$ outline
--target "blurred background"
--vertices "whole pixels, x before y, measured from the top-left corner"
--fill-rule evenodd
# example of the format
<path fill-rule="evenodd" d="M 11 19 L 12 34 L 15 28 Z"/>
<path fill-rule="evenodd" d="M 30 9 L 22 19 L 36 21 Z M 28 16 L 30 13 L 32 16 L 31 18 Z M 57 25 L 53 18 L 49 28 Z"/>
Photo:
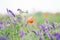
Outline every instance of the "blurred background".
<path fill-rule="evenodd" d="M 38 11 L 45 12 L 53 12 L 51 13 L 59 12 L 60 10 L 60 0 L 0 0 L 0 14 L 8 14 L 6 12 L 6 8 L 7 8 L 13 11 L 15 14 L 18 13 L 17 10 L 19 8 L 24 11 L 28 10 L 29 12 L 30 13 Z"/>

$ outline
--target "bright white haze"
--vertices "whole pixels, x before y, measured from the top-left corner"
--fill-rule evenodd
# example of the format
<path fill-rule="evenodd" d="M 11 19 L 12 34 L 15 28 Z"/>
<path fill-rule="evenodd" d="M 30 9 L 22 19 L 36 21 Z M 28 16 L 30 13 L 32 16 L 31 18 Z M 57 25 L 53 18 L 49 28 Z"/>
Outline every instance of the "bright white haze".
<path fill-rule="evenodd" d="M 8 13 L 6 12 L 6 8 L 7 8 L 11 10 L 15 13 L 17 13 L 17 9 L 19 8 L 23 10 L 23 11 L 28 10 L 30 12 L 36 11 L 49 12 L 54 12 L 52 13 L 56 12 L 60 12 L 60 0 L 0 0 L 0 13 L 4 14 Z M 33 10 L 34 9 L 36 10 Z"/>

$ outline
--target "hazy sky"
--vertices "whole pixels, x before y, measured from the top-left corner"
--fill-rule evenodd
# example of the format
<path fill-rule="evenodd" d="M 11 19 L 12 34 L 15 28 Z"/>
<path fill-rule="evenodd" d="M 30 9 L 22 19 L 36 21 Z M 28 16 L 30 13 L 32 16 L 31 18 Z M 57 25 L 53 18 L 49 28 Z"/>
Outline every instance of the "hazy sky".
<path fill-rule="evenodd" d="M 55 12 L 60 11 L 60 0 L 0 0 L 0 13 L 4 13 L 2 14 L 6 13 L 6 8 L 13 10 L 15 12 L 17 12 L 18 7 L 19 8 L 23 10 L 29 10 L 31 13 L 32 9 L 36 9 L 34 10 L 38 11 L 47 12 L 45 11 L 51 12 Z"/>

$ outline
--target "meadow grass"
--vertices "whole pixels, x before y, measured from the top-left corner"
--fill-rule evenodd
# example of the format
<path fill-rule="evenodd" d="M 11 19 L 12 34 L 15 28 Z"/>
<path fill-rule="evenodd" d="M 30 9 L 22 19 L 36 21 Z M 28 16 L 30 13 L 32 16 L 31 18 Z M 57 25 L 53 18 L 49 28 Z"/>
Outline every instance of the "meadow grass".
<path fill-rule="evenodd" d="M 5 28 L 0 30 L 0 36 L 2 36 L 2 37 L 8 34 L 9 33 L 8 37 L 7 36 L 8 40 L 39 40 L 40 37 L 39 35 L 37 35 L 31 31 L 40 31 L 40 28 L 39 28 L 40 23 L 44 24 L 45 21 L 48 20 L 51 23 L 51 22 L 56 22 L 57 24 L 60 23 L 60 14 L 59 15 L 56 15 L 54 16 L 52 14 L 49 14 L 49 17 L 48 18 L 44 18 L 44 17 L 42 13 L 36 13 L 36 14 L 33 14 L 29 16 L 33 16 L 34 19 L 34 22 L 32 24 L 27 24 L 27 22 L 26 21 L 27 19 L 24 21 L 23 22 L 17 22 L 15 27 L 14 27 L 14 22 L 12 22 L 10 23 L 10 26 L 6 27 L 8 24 L 5 24 L 5 22 L 8 19 L 12 20 L 12 19 L 10 19 L 10 17 L 9 16 L 5 16 L 5 17 L 0 17 L 0 21 L 3 21 L 5 25 L 6 25 Z M 24 31 L 24 35 L 23 38 L 22 37 L 20 37 L 20 30 L 23 30 Z M 44 36 L 44 40 L 51 40 L 49 38 L 47 35 L 46 36 Z M 56 29 L 58 31 L 58 28 L 55 29 L 55 30 L 52 29 L 50 30 L 51 33 L 54 33 Z M 18 17 L 18 15 L 16 15 L 16 18 Z M 23 24 L 23 26 L 20 25 Z M 56 39 L 56 38 L 54 40 Z M 26 24 L 27 24 L 27 25 Z M 38 25 L 38 26 L 37 26 Z"/>

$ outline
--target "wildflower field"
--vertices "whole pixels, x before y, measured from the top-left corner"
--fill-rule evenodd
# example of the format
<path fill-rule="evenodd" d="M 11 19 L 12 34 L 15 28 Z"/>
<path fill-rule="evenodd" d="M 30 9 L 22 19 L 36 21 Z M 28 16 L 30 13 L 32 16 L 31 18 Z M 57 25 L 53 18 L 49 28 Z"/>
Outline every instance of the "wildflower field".
<path fill-rule="evenodd" d="M 4 15 L 0 15 L 0 40 L 60 40 L 60 13 L 53 14 L 47 13 L 42 13 L 38 12 L 34 14 L 22 15 L 22 13 L 21 13 L 18 15 L 13 14 L 10 10 L 7 9 L 8 14 L 10 11 L 10 14 L 6 15 L 2 16 Z"/>

